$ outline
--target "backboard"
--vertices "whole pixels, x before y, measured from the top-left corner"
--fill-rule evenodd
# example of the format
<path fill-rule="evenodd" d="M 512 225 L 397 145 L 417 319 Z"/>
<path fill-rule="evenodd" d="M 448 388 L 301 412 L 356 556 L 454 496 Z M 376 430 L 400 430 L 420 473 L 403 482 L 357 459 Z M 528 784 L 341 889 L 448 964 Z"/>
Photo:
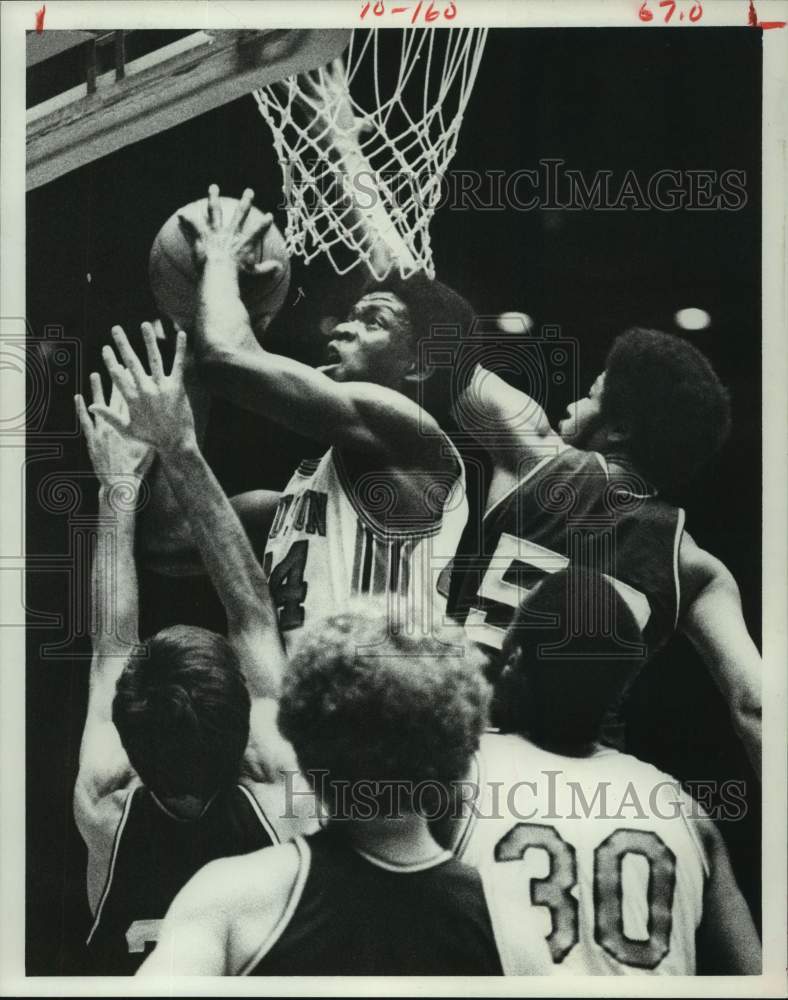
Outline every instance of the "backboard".
<path fill-rule="evenodd" d="M 27 109 L 27 190 L 31 190 L 122 147 L 141 140 L 287 76 L 315 68 L 338 56 L 348 43 L 350 32 L 342 29 L 318 30 L 220 30 L 162 33 L 181 37 L 129 60 L 126 56 L 146 43 L 138 37 L 153 34 L 145 31 L 52 31 L 27 33 L 27 68 L 29 93 L 41 88 L 42 78 L 56 92 Z M 71 85 L 75 62 L 82 79 Z M 59 77 L 66 85 L 58 88 Z"/>

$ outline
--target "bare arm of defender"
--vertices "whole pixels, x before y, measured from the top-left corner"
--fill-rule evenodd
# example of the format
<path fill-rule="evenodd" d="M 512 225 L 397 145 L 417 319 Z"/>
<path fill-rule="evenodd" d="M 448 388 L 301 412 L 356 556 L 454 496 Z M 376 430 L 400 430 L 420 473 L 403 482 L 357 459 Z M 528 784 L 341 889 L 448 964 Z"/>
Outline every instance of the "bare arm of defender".
<path fill-rule="evenodd" d="M 150 491 L 150 498 L 140 519 L 138 530 L 139 540 L 138 553 L 145 567 L 164 575 L 179 577 L 204 574 L 204 568 L 195 549 L 188 524 L 184 519 L 180 506 L 173 495 L 160 461 L 155 461 L 147 480 Z M 184 382 L 194 420 L 198 446 L 202 446 L 211 410 L 211 395 L 200 380 L 194 358 L 187 352 L 184 374 Z M 152 324 L 159 340 L 164 339 L 164 332 L 159 320 Z"/>
<path fill-rule="evenodd" d="M 464 432 L 471 434 L 488 453 L 493 461 L 493 470 L 486 501 L 488 509 L 507 493 L 541 460 L 554 456 L 567 447 L 557 433 L 551 428 L 544 410 L 536 400 L 512 386 L 498 375 L 477 364 L 464 391 L 454 404 L 454 417 L 457 424 Z"/>
<path fill-rule="evenodd" d="M 704 888 L 703 915 L 696 937 L 699 974 L 716 975 L 759 975 L 762 970 L 761 944 L 747 904 L 738 886 L 723 839 L 712 820 L 706 816 L 693 820 L 704 847 L 709 865 L 709 875 Z"/>
<path fill-rule="evenodd" d="M 679 626 L 693 643 L 721 691 L 729 707 L 735 729 L 745 748 L 753 767 L 760 778 L 762 741 L 761 726 L 761 686 L 762 664 L 760 654 L 748 631 L 743 615 L 739 589 L 733 576 L 721 561 L 700 548 L 686 532 L 680 548 L 679 567 L 682 593 L 687 595 L 686 604 L 682 607 Z"/>
<path fill-rule="evenodd" d="M 239 404 L 312 439 L 375 457 L 383 464 L 405 468 L 454 468 L 454 459 L 445 453 L 443 438 L 435 421 L 414 402 L 392 389 L 364 382 L 337 383 L 321 372 L 299 362 L 264 350 L 256 339 L 239 293 L 238 270 L 260 230 L 243 239 L 239 234 L 252 201 L 252 192 L 247 189 L 230 224 L 223 223 L 217 186 L 210 188 L 208 221 L 201 229 L 184 220 L 184 229 L 193 244 L 195 257 L 203 268 L 199 292 L 195 347 L 204 375 L 214 389 Z M 263 262 L 258 269 L 269 267 L 272 262 Z"/>
<path fill-rule="evenodd" d="M 187 336 L 180 331 L 172 371 L 166 376 L 151 325 L 142 324 L 151 374 L 147 373 L 120 328 L 113 329 L 114 340 L 126 367 L 120 366 L 111 348 L 104 349 L 104 361 L 115 386 L 123 395 L 129 409 L 127 422 L 100 406 L 93 409 L 121 430 L 127 430 L 156 447 L 172 490 L 191 526 L 192 536 L 225 609 L 228 623 L 228 637 L 238 657 L 252 695 L 251 735 L 245 765 L 251 779 L 262 782 L 279 780 L 281 770 L 298 770 L 290 746 L 278 736 L 275 724 L 276 704 L 285 657 L 279 634 L 276 612 L 270 598 L 267 582 L 237 515 L 197 447 L 193 420 L 183 382 L 183 362 Z"/>
<path fill-rule="evenodd" d="M 126 791 L 135 776 L 112 720 L 112 705 L 118 678 L 139 644 L 138 623 L 138 591 L 134 552 L 136 508 L 144 474 L 153 456 L 151 447 L 122 432 L 100 415 L 92 422 L 81 395 L 74 401 L 99 485 L 97 535 L 92 567 L 91 610 L 93 633 L 93 654 L 90 672 L 88 706 L 80 750 L 80 760 L 73 801 L 76 824 L 88 848 L 88 893 L 91 909 L 96 907 Z M 117 419 L 123 419 L 125 406 L 121 395 L 114 389 L 107 408 L 98 374 L 91 374 L 92 400 Z"/>

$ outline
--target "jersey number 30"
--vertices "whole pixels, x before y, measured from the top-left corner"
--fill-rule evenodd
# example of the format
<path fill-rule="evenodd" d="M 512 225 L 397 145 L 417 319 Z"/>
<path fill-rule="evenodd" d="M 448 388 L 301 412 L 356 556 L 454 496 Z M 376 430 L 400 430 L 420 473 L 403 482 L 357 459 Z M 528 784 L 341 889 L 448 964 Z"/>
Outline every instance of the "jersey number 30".
<path fill-rule="evenodd" d="M 676 873 L 675 856 L 658 835 L 650 831 L 621 828 L 617 830 L 598 845 L 594 852 L 593 880 L 594 922 L 594 940 L 614 959 L 627 966 L 653 970 L 669 952 Z M 495 845 L 495 861 L 503 862 L 521 860 L 530 848 L 540 848 L 547 852 L 550 868 L 546 878 L 531 878 L 530 887 L 532 905 L 548 907 L 552 928 L 547 940 L 554 963 L 560 964 L 579 940 L 578 901 L 572 893 L 577 881 L 576 851 L 553 827 L 534 823 L 518 823 Z M 634 940 L 624 935 L 622 864 L 627 853 L 643 856 L 648 864 L 648 939 Z"/>

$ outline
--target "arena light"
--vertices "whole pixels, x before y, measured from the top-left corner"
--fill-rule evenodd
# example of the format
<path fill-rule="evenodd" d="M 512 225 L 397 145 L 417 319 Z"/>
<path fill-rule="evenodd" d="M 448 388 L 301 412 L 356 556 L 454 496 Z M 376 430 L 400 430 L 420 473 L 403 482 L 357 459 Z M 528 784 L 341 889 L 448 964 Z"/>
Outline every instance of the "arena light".
<path fill-rule="evenodd" d="M 705 329 L 709 327 L 711 323 L 711 318 L 709 313 L 704 310 L 693 307 L 678 310 L 674 315 L 674 323 L 680 328 L 687 331 L 697 331 Z"/>
<path fill-rule="evenodd" d="M 515 334 L 520 333 L 528 333 L 534 328 L 534 321 L 530 316 L 522 312 L 511 311 L 500 314 L 497 319 L 497 325 L 502 332 Z"/>

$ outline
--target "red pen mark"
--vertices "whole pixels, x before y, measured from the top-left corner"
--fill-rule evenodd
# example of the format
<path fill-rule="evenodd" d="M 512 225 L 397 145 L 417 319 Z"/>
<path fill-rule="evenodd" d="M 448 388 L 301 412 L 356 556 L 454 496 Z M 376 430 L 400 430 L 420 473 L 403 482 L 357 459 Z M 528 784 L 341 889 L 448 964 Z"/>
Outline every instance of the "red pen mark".
<path fill-rule="evenodd" d="M 35 19 L 36 24 L 35 29 L 38 34 L 43 33 L 46 9 L 46 5 L 44 4 L 41 9 L 36 12 Z"/>
<path fill-rule="evenodd" d="M 749 0 L 748 19 L 749 26 L 756 27 L 766 30 L 785 27 L 786 21 L 759 21 L 753 0 Z"/>
<path fill-rule="evenodd" d="M 361 21 L 370 13 L 377 17 L 407 14 L 412 11 L 410 20 L 411 24 L 416 24 L 419 19 L 427 23 L 433 22 L 440 17 L 441 11 L 438 6 L 441 0 L 418 0 L 414 8 L 412 4 L 387 8 L 383 0 L 376 0 L 373 7 L 372 0 L 365 0 L 361 4 L 360 16 Z M 450 21 L 458 15 L 456 0 L 449 0 L 443 8 L 442 13 L 444 19 Z M 675 7 L 676 0 L 664 0 L 662 5 L 669 4 Z M 427 4 L 426 9 L 422 15 L 423 4 Z M 643 0 L 644 7 L 649 0 Z M 647 19 L 654 15 L 648 14 Z M 699 1 L 697 5 L 700 10 Z"/>

